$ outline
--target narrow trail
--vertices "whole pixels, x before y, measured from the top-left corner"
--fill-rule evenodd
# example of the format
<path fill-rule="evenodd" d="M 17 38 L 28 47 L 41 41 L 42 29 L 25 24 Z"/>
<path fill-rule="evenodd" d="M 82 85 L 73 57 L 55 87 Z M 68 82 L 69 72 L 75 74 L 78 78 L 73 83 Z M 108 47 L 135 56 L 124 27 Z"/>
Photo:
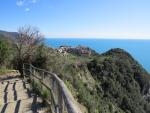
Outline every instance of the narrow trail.
<path fill-rule="evenodd" d="M 42 104 L 42 100 L 39 96 L 35 94 L 31 91 L 30 84 L 24 80 L 15 76 L 17 77 L 12 77 L 5 79 L 7 80 L 2 80 L 0 83 L 0 113 L 47 113 L 47 108 L 46 106 Z"/>

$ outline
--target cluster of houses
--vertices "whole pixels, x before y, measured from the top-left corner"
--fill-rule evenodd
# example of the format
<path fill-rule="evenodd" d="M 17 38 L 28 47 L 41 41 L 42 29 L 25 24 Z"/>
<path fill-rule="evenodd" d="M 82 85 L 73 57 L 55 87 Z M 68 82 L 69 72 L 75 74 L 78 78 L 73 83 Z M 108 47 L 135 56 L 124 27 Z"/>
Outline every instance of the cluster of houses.
<path fill-rule="evenodd" d="M 60 46 L 58 49 L 58 51 L 64 55 L 67 55 L 69 53 L 80 55 L 84 56 L 84 55 L 88 56 L 87 55 L 89 56 L 93 54 L 95 54 L 97 53 L 93 50 L 87 47 L 79 46 L 75 47 L 69 46 Z"/>

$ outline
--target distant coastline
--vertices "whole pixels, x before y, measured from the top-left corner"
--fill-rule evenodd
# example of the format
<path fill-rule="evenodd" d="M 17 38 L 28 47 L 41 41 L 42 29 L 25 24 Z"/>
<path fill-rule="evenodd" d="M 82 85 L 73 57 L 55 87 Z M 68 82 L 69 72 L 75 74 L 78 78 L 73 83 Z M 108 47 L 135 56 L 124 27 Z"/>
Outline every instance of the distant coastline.
<path fill-rule="evenodd" d="M 149 60 L 150 54 L 150 44 L 149 46 L 150 40 L 143 39 L 95 39 L 97 38 L 92 39 L 86 38 L 88 39 L 76 38 L 46 38 L 45 43 L 49 46 L 53 46 L 51 47 L 57 48 L 62 45 L 72 46 L 76 46 L 81 45 L 89 47 L 93 49 L 99 53 L 102 53 L 107 51 L 112 48 L 121 48 L 129 52 L 150 74 L 150 58 Z"/>

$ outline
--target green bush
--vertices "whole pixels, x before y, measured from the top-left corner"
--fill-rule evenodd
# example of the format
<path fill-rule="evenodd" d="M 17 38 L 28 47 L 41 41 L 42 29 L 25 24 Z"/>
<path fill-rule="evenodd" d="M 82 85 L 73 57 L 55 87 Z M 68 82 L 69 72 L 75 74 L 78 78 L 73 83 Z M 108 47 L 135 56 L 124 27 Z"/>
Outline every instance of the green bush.
<path fill-rule="evenodd" d="M 42 89 L 41 95 L 44 100 L 46 100 L 48 98 L 49 94 L 48 90 L 44 89 L 43 91 Z"/>
<path fill-rule="evenodd" d="M 32 62 L 34 66 L 35 65 L 37 67 L 45 69 L 47 68 L 48 54 L 47 56 L 48 52 L 47 49 L 43 44 L 41 45 L 40 45 L 36 48 L 33 60 Z"/>
<path fill-rule="evenodd" d="M 10 45 L 9 45 L 8 41 L 4 40 L 0 40 L 0 67 L 8 65 L 9 62 L 10 64 L 9 58 L 11 53 L 10 49 Z"/>
<path fill-rule="evenodd" d="M 3 75 L 12 71 L 12 70 L 4 68 L 0 68 L 0 75 Z"/>
<path fill-rule="evenodd" d="M 34 91 L 38 94 L 41 94 L 40 90 L 42 86 L 41 87 L 41 83 L 37 82 L 34 80 L 33 79 L 31 85 L 32 83 L 32 87 L 33 91 Z"/>
<path fill-rule="evenodd" d="M 42 102 L 46 102 L 45 101 L 48 97 L 50 95 L 48 90 L 45 88 L 43 87 L 45 86 L 41 86 L 43 85 L 39 82 L 34 81 L 36 80 L 32 80 L 32 84 L 31 82 L 32 86 L 33 91 L 34 91 L 38 94 L 42 96 L 40 97 L 42 97 L 44 101 Z"/>

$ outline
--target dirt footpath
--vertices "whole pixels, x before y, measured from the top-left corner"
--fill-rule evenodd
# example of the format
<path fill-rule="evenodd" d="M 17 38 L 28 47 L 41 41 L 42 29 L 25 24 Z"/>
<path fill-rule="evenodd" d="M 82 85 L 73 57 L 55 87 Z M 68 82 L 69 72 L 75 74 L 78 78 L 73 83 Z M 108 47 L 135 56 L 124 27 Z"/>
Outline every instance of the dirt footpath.
<path fill-rule="evenodd" d="M 47 108 L 46 106 L 42 104 L 42 99 L 37 95 L 32 92 L 30 87 L 29 83 L 22 79 L 18 77 L 17 73 L 16 75 L 11 75 L 13 76 L 8 75 L 7 77 L 3 78 L 1 78 L 0 85 L 0 113 L 47 113 Z"/>

